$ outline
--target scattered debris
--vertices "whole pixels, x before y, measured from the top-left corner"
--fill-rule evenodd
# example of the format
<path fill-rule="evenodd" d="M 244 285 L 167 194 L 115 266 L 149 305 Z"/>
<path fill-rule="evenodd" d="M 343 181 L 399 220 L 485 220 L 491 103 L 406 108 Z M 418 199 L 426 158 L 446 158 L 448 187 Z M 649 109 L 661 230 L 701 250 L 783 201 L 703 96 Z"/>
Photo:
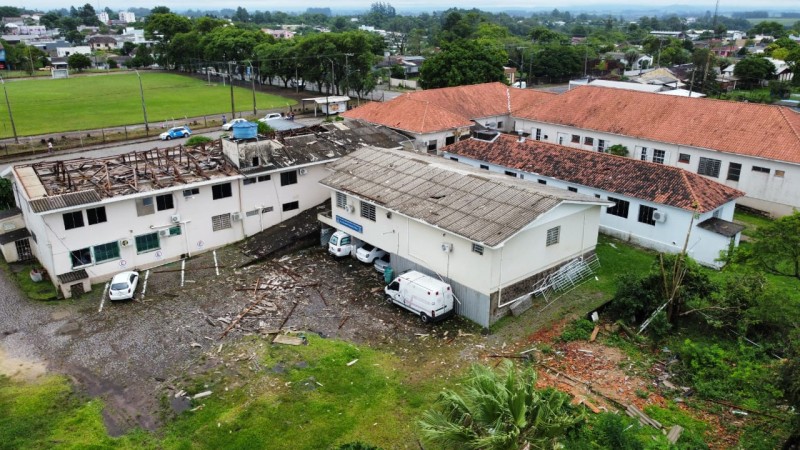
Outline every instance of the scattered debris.
<path fill-rule="evenodd" d="M 300 337 L 290 336 L 286 335 L 282 335 L 278 334 L 273 340 L 272 343 L 290 345 L 296 345 L 294 346 L 304 345 L 306 342 L 306 340 Z"/>
<path fill-rule="evenodd" d="M 683 431 L 683 427 L 679 425 L 673 425 L 675 426 L 671 427 L 667 435 L 667 439 L 670 443 L 671 444 L 675 444 L 680 437 Z"/>
<path fill-rule="evenodd" d="M 589 342 L 593 342 L 595 341 L 600 330 L 600 326 L 599 325 L 595 325 L 590 337 Z"/>
<path fill-rule="evenodd" d="M 359 359 L 355 359 L 351 361 L 346 364 L 348 367 L 354 365 L 358 360 Z"/>
<path fill-rule="evenodd" d="M 212 395 L 212 391 L 204 391 L 197 394 L 196 394 L 191 398 L 194 399 L 194 400 L 207 397 L 211 395 Z"/>

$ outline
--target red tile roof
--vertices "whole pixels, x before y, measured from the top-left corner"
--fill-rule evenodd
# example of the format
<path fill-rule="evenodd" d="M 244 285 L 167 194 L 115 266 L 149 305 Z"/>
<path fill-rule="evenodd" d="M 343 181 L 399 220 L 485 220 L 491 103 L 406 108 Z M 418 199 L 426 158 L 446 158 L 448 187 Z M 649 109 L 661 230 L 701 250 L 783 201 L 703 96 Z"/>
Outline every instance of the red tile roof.
<path fill-rule="evenodd" d="M 784 107 L 708 99 L 698 99 L 588 86 L 583 86 L 557 96 L 552 101 L 515 110 L 514 117 L 627 136 L 794 163 L 800 163 L 800 113 Z"/>
<path fill-rule="evenodd" d="M 446 147 L 443 151 L 506 167 L 553 178 L 572 183 L 692 211 L 696 204 L 698 213 L 711 211 L 728 202 L 745 195 L 740 191 L 679 168 L 596 152 L 571 148 L 529 139 L 521 143 L 515 136 L 501 135 L 492 142 L 475 139 L 464 140 Z"/>
<path fill-rule="evenodd" d="M 552 93 L 511 88 L 499 82 L 419 91 L 406 94 L 384 103 L 370 103 L 343 113 L 345 117 L 361 119 L 393 128 L 414 133 L 432 133 L 472 125 L 472 120 L 486 117 L 511 114 L 511 111 L 545 103 L 557 95 Z"/>

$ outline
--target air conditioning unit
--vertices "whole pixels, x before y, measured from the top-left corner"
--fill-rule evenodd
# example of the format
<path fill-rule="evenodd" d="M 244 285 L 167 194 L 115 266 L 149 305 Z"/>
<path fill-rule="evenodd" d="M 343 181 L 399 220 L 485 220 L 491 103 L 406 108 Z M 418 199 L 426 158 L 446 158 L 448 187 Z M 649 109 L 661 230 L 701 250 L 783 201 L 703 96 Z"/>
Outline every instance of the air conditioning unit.
<path fill-rule="evenodd" d="M 657 210 L 653 212 L 653 220 L 654 220 L 658 222 L 665 222 L 668 215 L 664 212 Z"/>
<path fill-rule="evenodd" d="M 306 168 L 300 168 L 298 171 L 299 175 L 307 175 L 308 171 Z"/>
<path fill-rule="evenodd" d="M 231 220 L 235 221 L 239 221 L 243 218 L 241 218 L 241 213 L 239 212 L 234 212 L 232 213 L 231 214 Z"/>
<path fill-rule="evenodd" d="M 179 223 L 180 223 L 181 217 L 180 219 L 180 215 L 176 214 L 171 216 L 171 222 L 176 224 Z"/>
<path fill-rule="evenodd" d="M 127 247 L 131 245 L 131 240 L 127 239 L 123 239 L 119 241 L 119 245 L 122 247 Z"/>
<path fill-rule="evenodd" d="M 354 212 L 354 208 L 353 205 L 349 204 L 346 204 L 344 207 L 344 208 L 347 212 L 352 213 Z"/>
<path fill-rule="evenodd" d="M 168 237 L 170 236 L 170 232 L 169 229 L 163 229 L 159 230 L 159 236 L 162 237 Z"/>
<path fill-rule="evenodd" d="M 453 246 L 453 244 L 451 243 L 442 243 L 441 246 L 441 250 L 446 253 L 452 252 Z"/>

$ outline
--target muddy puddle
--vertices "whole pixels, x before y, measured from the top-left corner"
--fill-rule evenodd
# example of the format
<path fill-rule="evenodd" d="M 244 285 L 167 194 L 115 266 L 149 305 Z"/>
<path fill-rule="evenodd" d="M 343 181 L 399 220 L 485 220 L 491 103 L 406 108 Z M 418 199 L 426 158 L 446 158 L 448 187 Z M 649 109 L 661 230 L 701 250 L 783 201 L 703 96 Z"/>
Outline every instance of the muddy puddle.
<path fill-rule="evenodd" d="M 13 380 L 24 381 L 34 381 L 42 376 L 46 373 L 46 364 L 42 361 L 30 358 L 25 358 L 12 356 L 0 345 L 0 374 L 7 376 Z"/>

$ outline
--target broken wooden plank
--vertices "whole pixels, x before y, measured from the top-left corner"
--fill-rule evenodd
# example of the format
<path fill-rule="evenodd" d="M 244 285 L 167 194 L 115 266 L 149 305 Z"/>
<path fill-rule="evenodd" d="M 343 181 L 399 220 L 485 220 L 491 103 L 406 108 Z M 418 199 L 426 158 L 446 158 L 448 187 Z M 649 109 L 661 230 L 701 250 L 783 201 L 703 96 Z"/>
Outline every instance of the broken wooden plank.
<path fill-rule="evenodd" d="M 341 329 L 350 317 L 349 315 L 348 315 L 344 317 L 340 323 L 337 329 Z"/>
<path fill-rule="evenodd" d="M 679 425 L 674 425 L 669 431 L 667 435 L 667 439 L 671 444 L 675 444 L 680 437 L 684 428 Z"/>
<path fill-rule="evenodd" d="M 303 339 L 298 337 L 278 334 L 271 343 L 273 343 L 298 346 L 303 345 L 304 341 Z"/>
<path fill-rule="evenodd" d="M 595 341 L 600 329 L 599 325 L 596 325 L 593 330 L 590 337 L 589 342 L 593 342 Z"/>
<path fill-rule="evenodd" d="M 294 303 L 291 309 L 278 328 L 281 329 L 282 329 L 289 319 L 294 311 L 298 304 L 298 302 L 294 302 Z"/>

